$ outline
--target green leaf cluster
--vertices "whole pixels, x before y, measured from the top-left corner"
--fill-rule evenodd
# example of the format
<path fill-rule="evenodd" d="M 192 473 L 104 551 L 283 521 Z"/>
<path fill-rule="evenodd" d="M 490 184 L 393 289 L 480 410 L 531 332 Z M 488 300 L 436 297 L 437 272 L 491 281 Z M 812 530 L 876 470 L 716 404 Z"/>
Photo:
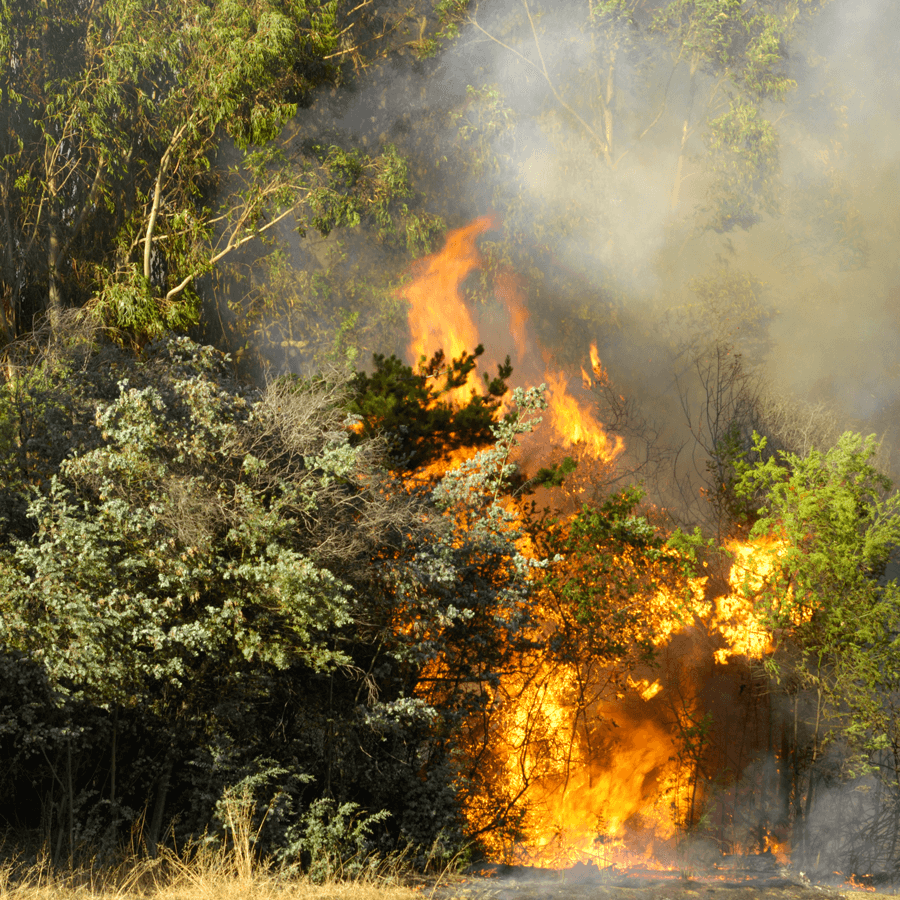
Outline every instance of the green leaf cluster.
<path fill-rule="evenodd" d="M 227 828 L 221 805 L 242 784 L 254 786 L 259 851 L 322 875 L 355 853 L 409 846 L 424 856 L 438 837 L 454 846 L 462 838 L 454 736 L 487 699 L 472 687 L 494 682 L 527 618 L 528 564 L 516 547 L 517 532 L 500 502 L 516 437 L 526 429 L 540 394 L 521 395 L 507 422 L 495 423 L 499 382 L 489 400 L 445 427 L 478 440 L 493 426 L 493 448 L 441 485 L 414 490 L 395 481 L 385 466 L 387 447 L 371 412 L 370 435 L 354 435 L 348 410 L 372 381 L 281 380 L 258 392 L 234 380 L 227 357 L 184 338 L 164 337 L 136 357 L 89 330 L 44 353 L 22 347 L 16 378 L 3 396 L 0 437 L 5 443 L 0 566 L 2 647 L 0 668 L 16 691 L 0 690 L 0 755 L 7 760 L 11 807 L 24 804 L 18 784 L 39 784 L 67 799 L 40 812 L 70 851 L 80 842 L 113 847 L 117 830 L 137 823 L 142 807 L 152 810 L 144 839 L 154 849 L 165 823 L 177 818 L 178 840 Z M 427 415 L 432 393 L 423 379 L 404 407 L 412 422 Z M 474 357 L 465 357 L 447 381 L 464 380 Z"/>
<path fill-rule="evenodd" d="M 875 437 L 846 432 L 829 451 L 813 450 L 804 457 L 784 452 L 763 460 L 766 440 L 756 435 L 753 450 L 761 459 L 739 463 L 736 493 L 755 508 L 755 519 L 749 539 L 767 539 L 773 572 L 757 592 L 782 649 L 768 663 L 774 675 L 791 689 L 814 690 L 821 719 L 815 725 L 819 741 L 846 739 L 865 757 L 884 742 L 886 709 L 898 667 L 896 631 L 900 613 L 897 581 L 885 581 L 886 568 L 900 544 L 900 499 L 890 480 L 874 464 L 879 445 Z"/>
<path fill-rule="evenodd" d="M 464 391 L 484 349 L 480 344 L 474 352 L 448 362 L 440 350 L 428 361 L 423 360 L 415 371 L 395 357 L 374 354 L 372 373 L 358 372 L 350 383 L 351 397 L 347 410 L 360 417 L 363 437 L 383 436 L 388 442 L 392 465 L 401 470 L 417 469 L 456 448 L 482 446 L 494 441 L 492 428 L 507 390 L 507 380 L 513 371 L 508 357 L 493 380 L 484 372 L 484 394 L 470 388 L 470 396 L 464 404 L 454 399 L 454 395 Z"/>

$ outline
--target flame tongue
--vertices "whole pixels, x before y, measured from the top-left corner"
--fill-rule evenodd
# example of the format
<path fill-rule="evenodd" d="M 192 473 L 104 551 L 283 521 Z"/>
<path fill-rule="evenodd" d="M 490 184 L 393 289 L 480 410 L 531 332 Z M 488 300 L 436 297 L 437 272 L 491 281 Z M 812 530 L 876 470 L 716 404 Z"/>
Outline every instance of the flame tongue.
<path fill-rule="evenodd" d="M 625 447 L 621 437 L 610 438 L 601 424 L 597 421 L 588 408 L 569 393 L 567 380 L 563 374 L 548 371 L 545 376 L 548 386 L 548 395 L 551 423 L 565 449 L 579 445 L 583 445 L 593 457 L 606 463 L 612 463 Z"/>
<path fill-rule="evenodd" d="M 462 284 L 471 272 L 484 263 L 476 243 L 478 237 L 498 225 L 493 216 L 483 216 L 464 227 L 449 232 L 441 250 L 419 262 L 414 279 L 402 289 L 401 296 L 409 302 L 408 318 L 410 335 L 408 354 L 414 364 L 441 349 L 449 361 L 473 350 L 481 343 L 477 327 L 461 293 Z M 620 437 L 611 438 L 586 405 L 569 393 L 568 380 L 562 372 L 546 371 L 544 378 L 548 385 L 550 420 L 558 441 L 564 449 L 579 447 L 595 458 L 605 463 L 613 462 L 625 447 Z M 529 314 L 523 301 L 520 281 L 515 274 L 502 269 L 495 277 L 495 293 L 508 310 L 510 330 L 519 360 L 527 366 L 528 342 L 526 335 Z M 592 377 L 582 368 L 584 389 L 607 379 L 596 346 L 592 344 L 590 354 Z M 464 403 L 470 390 L 482 391 L 482 386 L 474 371 L 470 374 L 468 386 L 451 399 Z"/>
<path fill-rule="evenodd" d="M 414 279 L 401 290 L 401 296 L 409 302 L 408 322 L 411 338 L 407 349 L 414 365 L 424 356 L 428 358 L 438 350 L 443 350 L 448 362 L 474 350 L 479 343 L 478 330 L 461 294 L 461 287 L 467 276 L 484 262 L 475 242 L 480 235 L 496 226 L 495 218 L 486 216 L 449 233 L 441 250 L 421 261 Z M 474 372 L 470 374 L 469 387 L 478 389 L 480 384 Z"/>

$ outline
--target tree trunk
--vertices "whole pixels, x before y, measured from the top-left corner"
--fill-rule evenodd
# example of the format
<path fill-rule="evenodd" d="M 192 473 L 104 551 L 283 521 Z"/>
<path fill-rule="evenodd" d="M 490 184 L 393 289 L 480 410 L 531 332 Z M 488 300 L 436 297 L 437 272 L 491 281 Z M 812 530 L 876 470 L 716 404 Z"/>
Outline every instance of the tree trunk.
<path fill-rule="evenodd" d="M 59 807 L 57 815 L 58 821 L 58 827 L 56 843 L 52 853 L 52 861 L 58 865 L 60 859 L 62 846 L 66 831 L 64 821 L 67 804 L 67 799 L 64 793 L 59 803 Z M 52 810 L 51 812 L 51 829 L 52 827 Z"/>
<path fill-rule="evenodd" d="M 671 209 L 675 211 L 680 199 L 680 194 L 683 177 L 683 168 L 687 141 L 690 133 L 690 124 L 693 108 L 696 89 L 695 78 L 699 65 L 699 57 L 695 54 L 691 61 L 689 79 L 689 105 L 683 124 L 681 140 L 670 202 Z"/>
<path fill-rule="evenodd" d="M 114 710 L 113 726 L 111 746 L 110 783 L 110 803 L 114 808 L 116 801 L 116 764 L 118 707 L 116 706 Z"/>
<path fill-rule="evenodd" d="M 74 865 L 74 791 L 73 786 L 72 763 L 71 736 L 67 742 L 67 777 L 68 799 L 68 827 L 69 849 L 69 868 L 72 869 Z"/>
<path fill-rule="evenodd" d="M 158 845 L 164 817 L 165 806 L 173 767 L 173 755 L 170 750 L 166 756 L 161 773 L 157 781 L 155 801 L 146 842 L 148 854 L 152 859 L 156 859 L 158 854 Z"/>
<path fill-rule="evenodd" d="M 62 307 L 62 296 L 59 281 L 60 252 L 61 248 L 59 205 L 55 175 L 51 175 L 49 183 L 49 224 L 47 270 L 48 283 L 47 308 L 51 329 L 55 333 L 59 326 Z"/>

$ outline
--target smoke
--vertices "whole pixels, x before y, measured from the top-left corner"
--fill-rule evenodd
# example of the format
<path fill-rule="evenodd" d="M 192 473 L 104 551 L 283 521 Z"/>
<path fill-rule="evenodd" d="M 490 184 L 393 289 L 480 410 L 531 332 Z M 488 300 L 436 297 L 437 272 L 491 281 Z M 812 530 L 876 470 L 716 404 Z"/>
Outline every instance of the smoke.
<path fill-rule="evenodd" d="M 519 380 L 540 381 L 547 365 L 564 370 L 576 383 L 595 340 L 615 394 L 635 405 L 625 443 L 634 461 L 655 452 L 668 461 L 677 451 L 702 475 L 703 453 L 695 454 L 708 392 L 701 376 L 717 345 L 728 344 L 740 367 L 724 368 L 733 411 L 748 401 L 742 390 L 762 398 L 763 413 L 781 443 L 802 452 L 848 428 L 886 434 L 887 443 L 900 446 L 900 365 L 897 360 L 900 269 L 896 244 L 900 228 L 900 80 L 897 69 L 900 7 L 892 1 L 832 0 L 790 43 L 787 74 L 796 83 L 783 104 L 769 102 L 762 110 L 775 125 L 780 143 L 775 210 L 763 211 L 755 222 L 724 232 L 705 228 L 717 183 L 708 162 L 705 121 L 726 110 L 729 87 L 701 69 L 692 77 L 660 37 L 647 40 L 625 27 L 609 34 L 590 29 L 583 4 L 483 0 L 458 38 L 434 58 L 415 62 L 399 37 L 392 57 L 365 73 L 352 91 L 322 97 L 296 118 L 296 140 L 333 139 L 374 152 L 391 141 L 411 162 L 412 180 L 430 210 L 455 228 L 493 211 L 504 225 L 482 239 L 493 282 L 487 290 L 473 274 L 468 284 L 482 339 L 494 359 L 513 356 Z M 710 735 L 710 771 L 745 772 L 721 798 L 721 832 L 743 847 L 787 816 L 784 766 L 771 737 L 791 730 L 792 710 L 773 710 L 760 684 L 739 681 L 736 662 L 714 669 L 709 652 L 695 674 L 697 714 L 711 710 L 718 729 Z M 879 809 L 863 781 L 850 784 L 816 784 L 805 826 L 810 845 L 818 842 L 829 862 L 847 859 L 851 849 L 833 829 L 845 806 L 863 824 Z M 514 271 L 528 312 L 525 334 L 513 337 L 497 273 Z M 367 350 L 403 353 L 408 340 L 402 329 L 370 329 Z M 350 242 L 369 270 L 403 271 L 395 254 Z M 697 496 L 696 483 L 680 494 L 671 471 L 652 499 L 672 507 Z M 332 243 L 296 246 L 297 265 L 318 265 Z M 624 724 L 656 724 L 665 695 Z M 384 22 L 401 23 L 398 4 L 384 3 Z M 755 732 L 740 748 L 732 738 L 738 728 Z M 744 746 L 766 751 L 748 768 Z M 329 314 L 349 301 L 339 296 L 328 299 Z M 681 642 L 671 650 L 683 663 L 689 654 Z"/>
<path fill-rule="evenodd" d="M 705 160 L 703 117 L 722 108 L 710 79 L 701 74 L 690 92 L 683 69 L 662 44 L 617 54 L 612 75 L 613 167 L 606 162 L 594 136 L 576 118 L 593 110 L 592 129 L 603 127 L 597 104 L 579 103 L 579 93 L 605 89 L 609 48 L 597 47 L 572 5 L 560 4 L 540 16 L 534 37 L 519 0 L 482 5 L 478 27 L 470 24 L 429 75 L 426 96 L 459 105 L 465 85 L 492 90 L 510 117 L 505 128 L 485 127 L 481 138 L 500 162 L 495 170 L 457 184 L 449 218 L 475 214 L 486 196 L 508 201 L 509 232 L 525 234 L 527 225 L 540 223 L 546 268 L 581 281 L 573 296 L 543 272 L 544 283 L 531 286 L 532 315 L 542 345 L 569 365 L 586 349 L 587 333 L 574 348 L 566 326 L 577 317 L 600 343 L 602 357 L 619 388 L 659 411 L 673 408 L 672 369 L 688 336 L 677 329 L 683 310 L 699 305 L 690 283 L 719 265 L 757 280 L 766 317 L 765 354 L 739 342 L 734 349 L 778 391 L 805 401 L 832 403 L 847 427 L 881 431 L 895 429 L 898 390 L 896 302 L 900 287 L 895 241 L 898 230 L 898 86 L 895 52 L 900 23 L 893 3 L 832 2 L 793 44 L 788 73 L 798 83 L 783 105 L 769 104 L 765 112 L 776 122 L 781 145 L 780 210 L 747 229 L 721 234 L 699 230 L 712 181 Z M 677 206 L 672 201 L 684 123 L 690 123 Z M 702 306 L 691 319 L 696 327 L 711 324 Z M 413 117 L 428 116 L 427 103 L 415 105 Z M 419 186 L 429 192 L 428 172 Z M 456 140 L 448 126 L 445 141 Z"/>
<path fill-rule="evenodd" d="M 485 0 L 470 6 L 471 18 L 435 58 L 416 60 L 414 35 L 426 30 L 405 20 L 402 3 L 380 3 L 369 33 L 382 39 L 387 58 L 363 71 L 351 89 L 324 93 L 294 121 L 294 143 L 333 141 L 375 153 L 391 142 L 410 160 L 411 181 L 429 209 L 455 228 L 491 211 L 503 221 L 503 231 L 485 236 L 487 258 L 513 269 L 521 282 L 528 314 L 527 355 L 520 354 L 501 300 L 470 277 L 469 289 L 491 362 L 512 355 L 518 381 L 540 382 L 549 361 L 576 380 L 594 341 L 616 391 L 633 403 L 648 441 L 631 432 L 625 442 L 634 464 L 653 441 L 660 456 L 694 448 L 707 392 L 694 364 L 719 341 L 740 355 L 743 371 L 762 379 L 771 414 L 782 418 L 793 403 L 798 419 L 817 406 L 827 409 L 839 428 L 886 434 L 888 446 L 900 446 L 900 366 L 896 361 L 900 265 L 895 247 L 900 225 L 900 120 L 896 116 L 900 91 L 895 50 L 900 32 L 900 12 L 894 3 L 835 0 L 798 29 L 789 44 L 786 74 L 796 83 L 783 102 L 763 106 L 779 137 L 778 210 L 762 213 L 754 224 L 722 233 L 707 228 L 716 186 L 707 146 L 707 121 L 725 111 L 732 87 L 701 67 L 694 73 L 649 26 L 655 4 L 635 4 L 639 26 L 592 27 L 584 4 Z M 376 309 L 407 263 L 363 234 L 328 238 L 292 238 L 296 283 L 273 288 L 309 297 L 316 277 L 330 278 L 339 257 L 344 279 L 303 313 L 300 338 L 272 312 L 277 327 L 261 328 L 257 344 L 278 368 L 310 368 L 322 356 L 335 329 L 355 327 L 365 363 L 371 351 L 402 354 L 407 343 L 399 306 L 386 313 Z M 678 499 L 698 493 L 682 470 L 648 486 L 684 520 L 695 514 Z M 372 299 L 347 285 L 381 279 Z"/>

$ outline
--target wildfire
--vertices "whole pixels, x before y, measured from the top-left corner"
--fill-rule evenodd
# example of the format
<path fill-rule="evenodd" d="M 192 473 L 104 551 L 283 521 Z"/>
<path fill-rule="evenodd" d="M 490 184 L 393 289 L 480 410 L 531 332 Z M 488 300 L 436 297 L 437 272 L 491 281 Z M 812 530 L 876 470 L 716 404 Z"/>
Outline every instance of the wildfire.
<path fill-rule="evenodd" d="M 494 699 L 500 712 L 489 740 L 496 764 L 495 782 L 512 795 L 528 798 L 518 843 L 509 847 L 502 838 L 488 838 L 489 851 L 499 859 L 559 868 L 579 862 L 668 868 L 675 863 L 678 831 L 703 809 L 704 799 L 697 787 L 698 772 L 690 754 L 678 749 L 700 716 L 683 718 L 678 713 L 694 704 L 696 686 L 678 680 L 667 669 L 660 675 L 627 675 L 618 689 L 609 689 L 609 670 L 583 663 L 565 665 L 538 659 L 504 678 Z M 707 599 L 708 577 L 691 578 L 680 596 L 662 588 L 645 599 L 647 627 L 661 651 L 678 638 L 699 651 L 702 632 L 722 637 L 726 647 L 713 653 L 713 662 L 722 666 L 734 657 L 759 658 L 773 649 L 773 638 L 753 600 L 769 585 L 786 546 L 775 540 L 729 543 L 734 559 L 728 578 L 730 591 L 725 597 Z M 789 844 L 767 833 L 763 847 L 784 863 L 789 858 Z M 470 810 L 472 824 L 482 823 L 485 814 Z M 688 630 L 702 624 L 695 644 Z"/>
<path fill-rule="evenodd" d="M 592 342 L 590 350 L 590 354 L 592 369 L 593 372 L 598 381 L 607 381 L 607 376 L 605 370 L 600 362 L 599 355 L 596 344 Z"/>
<path fill-rule="evenodd" d="M 461 293 L 461 286 L 471 272 L 482 265 L 483 260 L 476 244 L 477 237 L 497 226 L 494 217 L 485 216 L 449 233 L 441 250 L 420 262 L 413 280 L 403 288 L 401 295 L 409 302 L 408 323 L 411 337 L 408 352 L 414 364 L 424 357 L 428 358 L 436 351 L 443 350 L 448 360 L 456 359 L 465 352 L 472 352 L 479 343 L 478 330 Z M 470 375 L 468 388 L 480 390 L 480 383 L 473 370 Z M 466 399 L 467 390 L 461 388 L 462 396 L 454 399 Z"/>
<path fill-rule="evenodd" d="M 506 678 L 498 690 L 499 714 L 491 740 L 491 752 L 501 765 L 494 778 L 507 794 L 528 797 L 517 841 L 511 846 L 502 835 L 490 835 L 486 841 L 490 853 L 497 858 L 529 864 L 559 867 L 581 862 L 604 864 L 640 859 L 644 864 L 655 853 L 658 864 L 660 846 L 674 835 L 673 806 L 683 805 L 684 785 L 679 786 L 671 762 L 672 746 L 664 727 L 639 713 L 632 719 L 624 719 L 621 705 L 594 696 L 585 707 L 579 688 L 579 675 L 574 666 L 559 667 L 540 660 L 522 674 Z M 639 678 L 632 686 L 639 703 L 648 703 L 661 691 L 660 683 Z M 470 809 L 470 820 L 477 827 L 490 811 Z"/>
<path fill-rule="evenodd" d="M 471 796 L 466 813 L 473 831 L 482 835 L 486 850 L 497 860 L 560 866 L 578 861 L 605 864 L 638 861 L 643 865 L 668 865 L 677 832 L 704 808 L 698 756 L 682 749 L 703 713 L 686 706 L 696 702 L 696 689 L 646 667 L 627 675 L 589 660 L 562 662 L 536 649 L 526 652 L 489 692 L 488 715 L 465 735 L 471 757 L 482 759 L 482 793 Z M 776 541 L 734 542 L 727 546 L 734 558 L 726 596 L 711 598 L 706 575 L 687 581 L 678 597 L 673 589 L 655 586 L 630 602 L 643 603 L 645 633 L 661 652 L 681 640 L 692 654 L 705 653 L 710 668 L 740 657 L 757 660 L 773 649 L 773 638 L 753 600 L 770 583 L 785 547 Z M 474 318 L 460 290 L 467 276 L 484 263 L 475 240 L 497 224 L 492 217 L 484 217 L 449 233 L 441 250 L 423 260 L 402 293 L 409 303 L 410 355 L 414 362 L 441 349 L 453 359 L 481 344 Z M 569 390 L 570 378 L 562 371 L 535 366 L 528 349 L 534 343 L 520 279 L 507 269 L 494 273 L 495 294 L 509 312 L 509 330 L 525 377 L 543 372 L 548 389 L 548 419 L 556 443 L 611 466 L 625 449 L 621 437 L 610 435 L 577 391 L 609 384 L 596 344 L 589 345 L 590 369 L 583 365 L 576 395 Z M 539 649 L 554 626 L 553 613 L 540 610 L 532 647 Z M 513 834 L 492 828 L 502 807 L 521 810 Z M 437 475 L 462 459 L 466 451 L 457 451 L 435 465 Z M 709 634 L 726 644 L 709 657 Z M 482 387 L 473 372 L 464 394 Z M 781 857 L 787 849 L 771 840 L 768 846 Z"/>
<path fill-rule="evenodd" d="M 624 443 L 620 437 L 610 438 L 601 424 L 594 418 L 589 409 L 569 393 L 566 378 L 562 373 L 548 371 L 545 376 L 548 387 L 549 410 L 552 426 L 564 448 L 583 446 L 593 457 L 606 463 L 612 463 L 624 448 Z"/>

